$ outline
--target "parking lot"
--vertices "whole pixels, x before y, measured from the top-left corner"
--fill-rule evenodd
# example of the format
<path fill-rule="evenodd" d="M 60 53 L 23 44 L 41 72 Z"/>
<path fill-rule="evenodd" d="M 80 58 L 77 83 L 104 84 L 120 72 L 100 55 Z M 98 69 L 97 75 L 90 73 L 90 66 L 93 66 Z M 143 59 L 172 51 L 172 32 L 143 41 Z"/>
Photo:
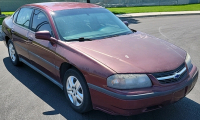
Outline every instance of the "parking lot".
<path fill-rule="evenodd" d="M 138 115 L 128 117 L 122 116 L 114 116 L 98 111 L 94 110 L 85 114 L 79 114 L 72 110 L 66 101 L 64 94 L 61 89 L 52 83 L 44 77 L 27 66 L 23 64 L 21 67 L 17 67 L 13 66 L 8 56 L 7 49 L 1 39 L 0 41 L 0 120 L 29 120 L 27 119 L 36 120 L 93 120 L 146 120 L 144 119 L 153 120 L 187 120 L 200 119 L 200 82 L 199 80 L 191 93 L 187 96 L 178 102 L 158 110 Z M 127 20 L 130 24 L 130 28 L 147 33 L 154 36 L 165 40 L 171 42 L 187 51 L 190 55 L 194 64 L 200 69 L 200 15 L 186 15 L 184 16 L 176 16 L 154 17 L 134 18 L 128 17 L 120 19 Z"/>

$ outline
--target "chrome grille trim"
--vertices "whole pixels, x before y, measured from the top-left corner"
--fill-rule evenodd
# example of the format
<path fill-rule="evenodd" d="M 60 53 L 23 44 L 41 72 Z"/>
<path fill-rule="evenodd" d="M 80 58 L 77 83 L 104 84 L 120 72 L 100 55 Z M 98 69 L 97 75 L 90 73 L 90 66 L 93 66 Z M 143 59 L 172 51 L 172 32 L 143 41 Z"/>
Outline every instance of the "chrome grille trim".
<path fill-rule="evenodd" d="M 164 77 L 161 77 L 157 78 L 157 80 L 162 81 L 163 80 L 175 78 L 175 77 L 177 74 L 181 75 L 187 70 L 185 66 L 181 71 L 176 74 Z"/>
<path fill-rule="evenodd" d="M 173 70 L 169 71 L 154 73 L 151 74 L 157 79 L 155 80 L 158 80 L 160 84 L 169 84 L 177 82 L 184 79 L 187 75 L 187 71 L 186 67 L 187 69 L 185 62 L 180 65 L 180 66 Z"/>

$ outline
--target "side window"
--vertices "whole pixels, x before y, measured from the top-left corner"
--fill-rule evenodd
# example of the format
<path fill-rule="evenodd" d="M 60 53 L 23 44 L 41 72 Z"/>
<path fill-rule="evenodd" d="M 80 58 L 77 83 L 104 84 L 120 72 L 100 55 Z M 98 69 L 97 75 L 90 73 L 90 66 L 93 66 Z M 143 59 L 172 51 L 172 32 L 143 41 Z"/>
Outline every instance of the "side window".
<path fill-rule="evenodd" d="M 17 17 L 16 23 L 26 28 L 30 27 L 29 26 L 31 16 L 32 12 L 32 9 L 28 8 L 22 8 L 19 13 Z"/>
<path fill-rule="evenodd" d="M 48 21 L 48 19 L 45 14 L 41 11 L 39 10 L 35 10 L 33 16 L 33 20 L 31 30 L 35 32 L 40 31 L 45 31 L 45 30 L 50 32 L 51 34 L 52 32 L 50 25 Z"/>
<path fill-rule="evenodd" d="M 15 12 L 13 16 L 13 21 L 16 21 L 16 18 L 20 10 L 19 10 Z"/>

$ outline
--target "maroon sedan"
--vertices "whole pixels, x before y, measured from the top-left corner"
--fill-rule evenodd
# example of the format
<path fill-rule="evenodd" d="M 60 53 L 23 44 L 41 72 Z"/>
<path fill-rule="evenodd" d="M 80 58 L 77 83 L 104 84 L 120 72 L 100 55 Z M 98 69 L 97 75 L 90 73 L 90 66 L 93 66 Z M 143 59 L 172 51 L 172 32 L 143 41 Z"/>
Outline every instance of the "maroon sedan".
<path fill-rule="evenodd" d="M 40 3 L 24 5 L 17 10 L 11 17 L 7 17 L 3 22 L 2 28 L 5 44 L 8 48 L 9 55 L 13 64 L 18 66 L 22 62 L 29 66 L 41 74 L 60 87 L 64 92 L 69 103 L 73 109 L 81 113 L 86 112 L 92 109 L 100 110 L 115 115 L 132 115 L 161 108 L 166 105 L 177 101 L 184 97 L 193 89 L 198 78 L 198 72 L 197 67 L 192 64 L 190 56 L 182 49 L 172 44 L 141 32 L 129 29 L 124 23 L 108 10 L 102 7 L 93 4 L 69 2 L 53 2 L 51 3 Z"/>

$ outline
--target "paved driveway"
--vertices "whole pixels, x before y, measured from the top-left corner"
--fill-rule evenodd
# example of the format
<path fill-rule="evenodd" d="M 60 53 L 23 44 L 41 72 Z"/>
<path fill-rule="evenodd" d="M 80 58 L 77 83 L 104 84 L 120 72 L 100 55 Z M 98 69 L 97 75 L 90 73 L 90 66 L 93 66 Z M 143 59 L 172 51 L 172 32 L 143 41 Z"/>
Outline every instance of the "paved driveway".
<path fill-rule="evenodd" d="M 200 119 L 200 81 L 198 81 L 195 87 L 191 93 L 180 101 L 174 104 L 168 106 L 162 109 L 134 116 L 127 117 L 119 116 L 112 116 L 102 112 L 98 111 L 92 111 L 88 113 L 84 114 L 79 114 L 73 111 L 69 106 L 66 101 L 63 93 L 61 89 L 39 74 L 24 64 L 20 67 L 14 67 L 8 57 L 7 49 L 4 45 L 0 39 L 0 120 L 29 120 L 27 119 L 36 120 L 66 120 L 64 119 L 73 120 L 142 120 L 146 119 L 151 120 L 187 120 Z M 132 18 L 121 18 L 124 20 L 128 20 L 130 24 L 130 27 L 139 31 L 145 32 L 152 35 L 171 42 L 175 44 L 186 50 L 191 55 L 193 63 L 195 63 L 200 69 L 200 16 L 174 16 L 172 17 L 161 17 L 139 18 L 136 19 Z"/>

